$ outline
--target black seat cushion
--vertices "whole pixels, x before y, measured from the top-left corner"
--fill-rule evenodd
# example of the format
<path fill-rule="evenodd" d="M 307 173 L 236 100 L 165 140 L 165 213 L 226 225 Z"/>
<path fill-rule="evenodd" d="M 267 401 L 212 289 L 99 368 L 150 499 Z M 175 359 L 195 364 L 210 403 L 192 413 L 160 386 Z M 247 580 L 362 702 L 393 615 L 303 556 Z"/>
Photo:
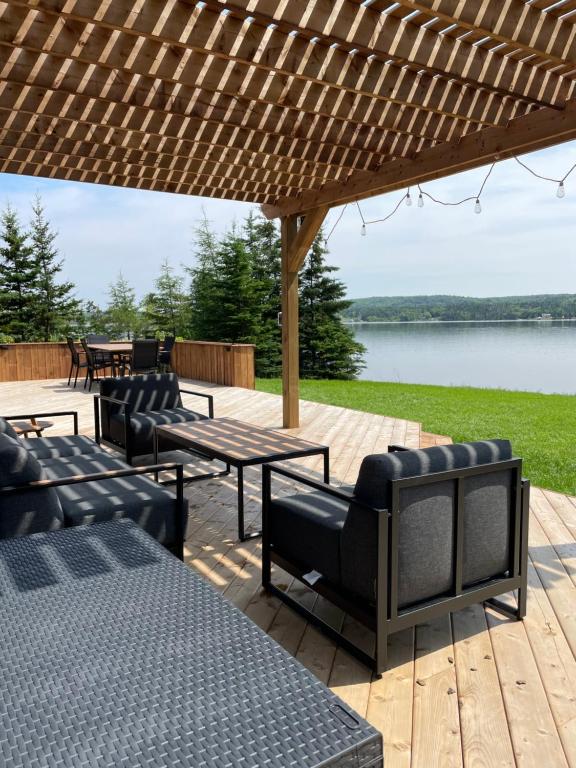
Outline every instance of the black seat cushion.
<path fill-rule="evenodd" d="M 399 567 L 399 608 L 445 593 L 452 584 L 453 523 L 455 486 L 453 482 L 407 488 L 401 492 L 398 553 Z M 464 580 L 465 585 L 503 573 L 507 570 L 510 520 L 512 472 L 506 471 L 469 478 L 465 481 Z M 512 455 L 510 443 L 503 439 L 367 456 L 363 461 L 355 488 L 355 496 L 378 509 L 390 509 L 391 480 L 428 474 L 508 460 Z M 373 602 L 375 598 L 377 515 L 352 503 L 341 537 L 342 580 L 346 588 L 363 599 Z"/>
<path fill-rule="evenodd" d="M 67 436 L 34 438 L 21 440 L 22 445 L 38 459 L 43 459 L 74 456 L 101 452 L 102 450 L 98 444 L 93 440 L 83 435 L 73 435 Z"/>
<path fill-rule="evenodd" d="M 137 475 L 120 478 L 94 481 L 59 487 L 57 491 L 67 525 L 79 525 L 102 522 L 110 519 L 129 518 L 136 522 L 148 533 L 165 546 L 171 546 L 177 543 L 176 514 L 176 498 L 174 494 L 156 483 L 149 476 Z M 61 478 L 128 468 L 124 462 L 103 452 L 82 456 L 43 460 L 42 465 L 48 477 Z"/>
<path fill-rule="evenodd" d="M 130 416 L 130 425 L 133 437 L 133 451 L 151 452 L 153 446 L 154 428 L 158 425 L 197 421 L 208 417 L 184 407 L 175 407 L 175 408 L 156 411 L 148 411 L 144 413 L 137 413 Z M 114 442 L 124 445 L 125 416 L 120 414 L 113 414 L 110 420 L 110 431 Z M 162 447 L 165 449 L 169 448 L 163 440 Z"/>
<path fill-rule="evenodd" d="M 298 494 L 272 500 L 270 508 L 270 531 L 271 543 L 277 551 L 288 559 L 304 565 L 311 570 L 315 570 L 322 574 L 326 579 L 336 585 L 340 584 L 340 536 L 348 510 L 348 503 L 322 493 Z"/>
<path fill-rule="evenodd" d="M 64 521 L 63 511 L 56 493 L 54 489 L 43 489 L 0 496 L 0 538 L 10 538 L 63 527 Z M 0 435 L 0 488 L 27 483 L 46 478 L 37 459 L 23 447 L 20 441 L 5 433 Z"/>

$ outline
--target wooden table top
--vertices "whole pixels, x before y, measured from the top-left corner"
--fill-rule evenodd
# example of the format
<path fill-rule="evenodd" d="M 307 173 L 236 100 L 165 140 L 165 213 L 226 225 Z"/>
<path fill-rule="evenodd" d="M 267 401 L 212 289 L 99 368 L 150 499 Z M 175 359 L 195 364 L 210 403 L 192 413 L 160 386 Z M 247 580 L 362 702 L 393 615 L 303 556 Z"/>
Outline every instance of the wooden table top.
<path fill-rule="evenodd" d="M 128 353 L 132 352 L 133 346 L 133 342 L 113 342 L 109 343 L 98 343 L 88 344 L 88 346 L 91 350 L 118 353 Z"/>
<path fill-rule="evenodd" d="M 217 454 L 241 462 L 271 459 L 285 454 L 302 453 L 317 453 L 327 450 L 327 446 L 306 441 L 286 433 L 264 428 L 229 418 L 214 418 L 199 421 L 157 426 L 156 430 L 161 435 L 179 440 L 184 444 L 189 443 L 190 447 L 201 447 L 213 454 Z"/>

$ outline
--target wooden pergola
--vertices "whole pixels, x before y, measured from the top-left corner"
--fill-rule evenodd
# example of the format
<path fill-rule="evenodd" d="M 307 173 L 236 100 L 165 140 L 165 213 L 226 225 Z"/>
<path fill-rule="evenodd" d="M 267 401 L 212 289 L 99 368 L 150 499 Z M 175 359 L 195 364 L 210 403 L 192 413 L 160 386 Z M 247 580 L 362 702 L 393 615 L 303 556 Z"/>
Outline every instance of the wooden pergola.
<path fill-rule="evenodd" d="M 311 242 L 331 207 L 412 185 L 576 138 L 576 0 L 289 0 L 10 0 L 0 3 L 0 171 L 258 203 L 266 216 L 282 220 L 284 426 L 298 426 L 298 273 Z"/>

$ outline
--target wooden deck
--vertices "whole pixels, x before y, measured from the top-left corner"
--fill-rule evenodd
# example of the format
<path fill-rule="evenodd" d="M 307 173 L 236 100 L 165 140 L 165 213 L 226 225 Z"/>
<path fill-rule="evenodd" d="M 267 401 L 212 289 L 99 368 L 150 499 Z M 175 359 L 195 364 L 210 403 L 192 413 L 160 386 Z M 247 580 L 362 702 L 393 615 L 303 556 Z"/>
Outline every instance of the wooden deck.
<path fill-rule="evenodd" d="M 523 623 L 506 620 L 478 606 L 391 637 L 388 670 L 381 680 L 373 680 L 369 671 L 283 605 L 261 593 L 259 581 L 260 541 L 236 542 L 235 486 L 233 477 L 190 485 L 191 518 L 188 530 L 187 562 L 239 607 L 355 709 L 383 732 L 386 749 L 386 768 L 519 767 L 560 768 L 576 764 L 576 499 L 539 489 L 532 490 L 528 616 Z M 332 482 L 353 482 L 363 455 L 384 449 L 391 442 L 414 446 L 450 442 L 446 437 L 424 434 L 417 423 L 304 402 L 302 406 L 302 427 L 293 434 L 330 445 Z M 60 381 L 0 383 L 0 414 L 78 408 L 82 432 L 92 434 L 92 399 L 80 391 L 73 392 Z M 273 428 L 280 427 L 281 405 L 279 397 L 247 390 L 213 386 L 217 416 L 230 416 Z M 369 643 L 367 633 L 321 599 L 316 598 L 286 577 L 286 588 L 303 594 L 303 598 L 328 620 L 343 626 L 350 635 Z M 259 511 L 259 470 L 246 471 L 246 484 L 250 494 L 246 517 L 257 522 Z M 321 459 L 316 458 L 297 463 L 308 471 L 320 475 Z M 50 432 L 67 431 L 65 422 Z"/>

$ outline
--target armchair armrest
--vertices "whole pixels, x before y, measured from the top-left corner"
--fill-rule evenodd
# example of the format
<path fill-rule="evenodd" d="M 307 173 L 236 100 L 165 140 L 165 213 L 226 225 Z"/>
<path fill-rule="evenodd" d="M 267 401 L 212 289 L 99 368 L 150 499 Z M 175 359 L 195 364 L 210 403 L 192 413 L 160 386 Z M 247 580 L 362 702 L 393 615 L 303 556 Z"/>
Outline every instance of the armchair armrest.
<path fill-rule="evenodd" d="M 74 434 L 78 435 L 78 412 L 73 410 L 68 411 L 47 412 L 28 414 L 7 416 L 3 417 L 6 421 L 17 420 L 29 420 L 33 418 L 42 418 L 62 416 L 72 416 L 74 424 Z"/>
<path fill-rule="evenodd" d="M 124 419 L 125 441 L 125 447 L 128 439 L 130 417 L 132 410 L 132 404 L 114 397 L 98 394 L 93 396 L 94 398 L 94 415 L 95 437 L 96 442 L 100 445 L 101 439 L 101 429 L 100 418 L 99 401 L 103 400 L 104 401 L 119 405 L 124 406 Z"/>
<path fill-rule="evenodd" d="M 179 388 L 180 393 L 182 393 L 196 396 L 201 397 L 208 399 L 208 404 L 209 418 L 214 418 L 214 412 L 213 395 L 201 392 L 187 390 Z"/>
<path fill-rule="evenodd" d="M 408 451 L 413 449 L 408 448 L 408 447 L 397 444 L 393 444 L 388 446 L 388 449 L 387 449 L 389 453 L 394 452 Z"/>
<path fill-rule="evenodd" d="M 270 500 L 271 496 L 271 474 L 274 473 L 295 481 L 310 488 L 328 495 L 364 508 L 373 512 L 389 514 L 387 510 L 373 507 L 354 496 L 354 494 L 323 482 L 314 480 L 299 473 L 270 464 L 263 464 L 263 494 L 265 502 Z"/>

